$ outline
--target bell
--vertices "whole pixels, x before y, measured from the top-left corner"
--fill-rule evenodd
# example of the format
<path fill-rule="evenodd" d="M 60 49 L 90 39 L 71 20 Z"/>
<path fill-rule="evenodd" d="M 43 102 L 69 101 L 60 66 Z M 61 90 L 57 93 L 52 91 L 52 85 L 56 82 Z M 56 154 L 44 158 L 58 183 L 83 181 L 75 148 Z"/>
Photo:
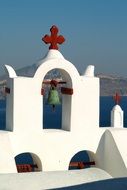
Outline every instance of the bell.
<path fill-rule="evenodd" d="M 60 101 L 58 91 L 53 87 L 52 86 L 49 92 L 48 99 L 48 104 L 52 105 L 53 107 L 53 111 L 55 107 L 55 105 L 61 104 L 60 103 Z"/>

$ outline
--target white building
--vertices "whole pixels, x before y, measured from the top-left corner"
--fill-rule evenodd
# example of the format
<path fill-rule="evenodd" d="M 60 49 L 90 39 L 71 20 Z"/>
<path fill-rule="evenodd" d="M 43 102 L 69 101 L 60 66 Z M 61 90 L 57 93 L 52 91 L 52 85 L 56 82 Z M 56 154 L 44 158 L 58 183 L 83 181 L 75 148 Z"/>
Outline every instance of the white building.
<path fill-rule="evenodd" d="M 107 128 L 99 128 L 99 93 L 100 87 L 98 78 L 94 76 L 94 66 L 88 66 L 83 76 L 80 76 L 74 65 L 65 59 L 61 53 L 55 48 L 50 47 L 50 49 L 47 54 L 41 62 L 33 77 L 27 77 L 17 76 L 17 75 L 13 68 L 7 65 L 5 66 L 8 73 L 7 87 L 8 91 L 6 99 L 6 131 L 0 131 L 0 173 L 16 173 L 17 169 L 15 161 L 15 157 L 20 154 L 28 152 L 32 155 L 34 162 L 38 167 L 37 171 L 45 171 L 68 170 L 70 161 L 74 155 L 80 151 L 85 150 L 87 151 L 91 161 L 95 161 L 95 167 L 102 169 L 114 177 L 127 176 L 127 151 L 125 146 L 122 145 L 126 143 L 127 129 L 117 125 Z M 54 69 L 59 70 L 64 81 L 66 81 L 65 87 L 70 93 L 63 92 L 62 99 L 62 124 L 61 129 L 43 129 L 43 107 L 42 105 L 43 101 L 42 84 L 47 73 Z M 117 116 L 112 116 L 112 118 L 117 118 Z"/>

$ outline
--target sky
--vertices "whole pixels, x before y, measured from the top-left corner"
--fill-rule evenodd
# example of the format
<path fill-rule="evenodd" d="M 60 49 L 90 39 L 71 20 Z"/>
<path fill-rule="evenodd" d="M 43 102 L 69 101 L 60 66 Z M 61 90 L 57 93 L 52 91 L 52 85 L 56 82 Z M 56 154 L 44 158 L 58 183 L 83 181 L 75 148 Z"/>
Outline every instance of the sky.
<path fill-rule="evenodd" d="M 50 29 L 52 25 L 56 25 L 59 29 L 59 34 L 63 35 L 66 39 L 65 43 L 60 46 L 59 50 L 67 60 L 73 63 L 81 74 L 82 74 L 88 65 L 95 65 L 95 73 L 99 73 L 111 75 L 115 75 L 127 77 L 127 0 L 21 0 L 0 0 L 0 75 L 4 74 L 4 65 L 7 64 L 12 66 L 15 70 L 36 63 L 45 56 L 48 50 L 48 45 L 44 44 L 41 39 L 46 34 L 50 34 Z"/>

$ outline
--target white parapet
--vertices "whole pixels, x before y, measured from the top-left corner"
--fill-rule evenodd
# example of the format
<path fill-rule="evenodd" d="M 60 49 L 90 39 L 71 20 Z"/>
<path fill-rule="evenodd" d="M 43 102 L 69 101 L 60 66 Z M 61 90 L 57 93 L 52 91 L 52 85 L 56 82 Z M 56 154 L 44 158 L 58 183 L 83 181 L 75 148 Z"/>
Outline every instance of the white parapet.
<path fill-rule="evenodd" d="M 83 75 L 84 76 L 90 77 L 94 77 L 94 65 L 91 65 L 87 66 L 87 67 Z"/>
<path fill-rule="evenodd" d="M 112 110 L 111 113 L 111 127 L 114 127 L 123 128 L 123 111 L 119 105 L 115 105 Z"/>
<path fill-rule="evenodd" d="M 15 70 L 10 66 L 9 65 L 5 65 L 6 70 L 8 75 L 10 78 L 14 78 L 17 77 Z"/>

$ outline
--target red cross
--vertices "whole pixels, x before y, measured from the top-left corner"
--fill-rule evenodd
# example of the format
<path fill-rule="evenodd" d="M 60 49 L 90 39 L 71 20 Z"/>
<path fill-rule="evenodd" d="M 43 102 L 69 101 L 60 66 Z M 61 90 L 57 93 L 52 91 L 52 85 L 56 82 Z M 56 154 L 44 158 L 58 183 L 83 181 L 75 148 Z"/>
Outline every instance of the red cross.
<path fill-rule="evenodd" d="M 115 103 L 118 104 L 120 103 L 121 97 L 117 92 L 114 97 Z"/>
<path fill-rule="evenodd" d="M 50 44 L 49 49 L 57 49 L 58 51 L 58 45 L 56 44 L 62 44 L 65 40 L 65 38 L 61 35 L 58 36 L 58 31 L 59 31 L 57 27 L 54 25 L 50 28 L 51 35 L 49 36 L 50 35 L 46 35 L 42 38 L 42 42 L 43 40 L 46 44 Z"/>

